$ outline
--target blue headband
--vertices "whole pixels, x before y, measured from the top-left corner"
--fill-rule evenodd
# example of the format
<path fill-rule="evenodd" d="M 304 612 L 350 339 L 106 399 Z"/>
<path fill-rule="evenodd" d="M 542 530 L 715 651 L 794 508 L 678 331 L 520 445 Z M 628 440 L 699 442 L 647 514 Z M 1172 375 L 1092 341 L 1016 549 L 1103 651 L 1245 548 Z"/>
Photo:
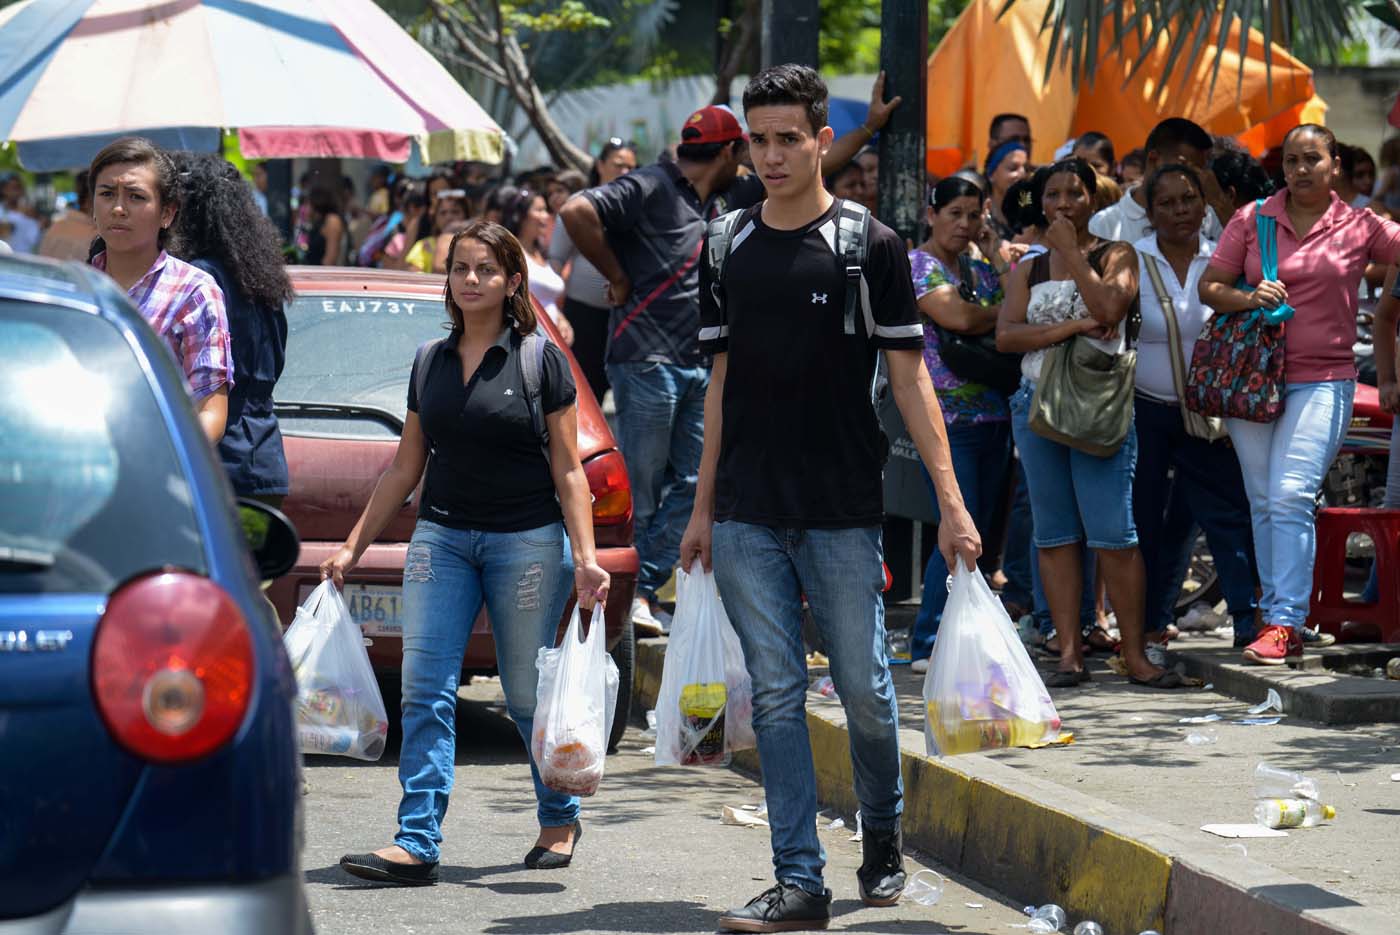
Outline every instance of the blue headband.
<path fill-rule="evenodd" d="M 999 145 L 990 153 L 987 159 L 984 175 L 990 177 L 1002 161 L 1014 151 L 1029 152 L 1024 144 L 1016 140 L 1010 140 Z"/>

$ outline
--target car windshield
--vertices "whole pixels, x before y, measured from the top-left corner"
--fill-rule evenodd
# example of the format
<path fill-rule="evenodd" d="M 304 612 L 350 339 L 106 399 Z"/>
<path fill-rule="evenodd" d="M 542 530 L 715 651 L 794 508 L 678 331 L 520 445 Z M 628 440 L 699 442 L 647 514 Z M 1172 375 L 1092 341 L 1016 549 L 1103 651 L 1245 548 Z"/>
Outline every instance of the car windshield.
<path fill-rule="evenodd" d="M 206 560 L 191 490 L 176 454 L 157 400 L 135 353 L 114 325 L 87 312 L 0 299 L 0 475 L 0 593 L 105 593 L 136 573 L 171 565 L 206 574 Z"/>
<path fill-rule="evenodd" d="M 396 437 L 398 432 L 393 422 L 405 419 L 409 376 L 417 348 L 425 341 L 445 335 L 443 300 L 420 295 L 300 293 L 287 307 L 288 339 L 285 367 L 275 390 L 283 433 L 377 438 Z M 330 404 L 331 408 L 280 408 L 288 403 Z M 376 409 L 393 418 L 375 417 Z"/>

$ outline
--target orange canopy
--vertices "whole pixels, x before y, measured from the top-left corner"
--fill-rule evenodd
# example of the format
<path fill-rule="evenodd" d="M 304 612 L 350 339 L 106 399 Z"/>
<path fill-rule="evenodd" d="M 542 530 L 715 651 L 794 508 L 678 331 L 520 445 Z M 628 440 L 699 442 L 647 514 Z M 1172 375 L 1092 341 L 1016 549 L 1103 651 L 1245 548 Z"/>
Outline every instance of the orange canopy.
<path fill-rule="evenodd" d="M 1100 39 L 1101 56 L 1092 86 L 1085 81 L 1075 93 L 1068 66 L 1058 63 L 1044 81 L 1049 38 L 1039 32 L 1050 0 L 1019 0 L 999 19 L 1004 0 L 972 0 L 930 58 L 928 69 L 927 137 L 929 172 L 944 176 L 971 162 L 980 166 L 985 157 L 990 120 L 1000 112 L 1017 112 L 1030 118 L 1034 140 L 1032 162 L 1045 163 L 1066 140 L 1093 129 L 1110 136 L 1119 155 L 1142 145 L 1154 124 L 1169 116 L 1187 116 L 1214 134 L 1234 136 L 1257 157 L 1281 142 L 1284 134 L 1299 122 L 1323 122 L 1327 105 L 1316 96 L 1310 70 L 1277 45 L 1273 46 L 1271 81 L 1266 79 L 1263 36 L 1250 29 L 1247 58 L 1240 60 L 1238 23 L 1229 30 L 1216 84 L 1211 94 L 1212 47 L 1207 46 L 1192 70 L 1183 68 L 1184 52 L 1165 90 L 1158 81 L 1169 52 L 1165 35 L 1134 78 L 1126 80 L 1140 47 L 1136 36 L 1125 39 L 1121 53 L 1110 53 L 1112 24 L 1105 22 Z M 1208 35 L 1219 35 L 1214 25 Z"/>

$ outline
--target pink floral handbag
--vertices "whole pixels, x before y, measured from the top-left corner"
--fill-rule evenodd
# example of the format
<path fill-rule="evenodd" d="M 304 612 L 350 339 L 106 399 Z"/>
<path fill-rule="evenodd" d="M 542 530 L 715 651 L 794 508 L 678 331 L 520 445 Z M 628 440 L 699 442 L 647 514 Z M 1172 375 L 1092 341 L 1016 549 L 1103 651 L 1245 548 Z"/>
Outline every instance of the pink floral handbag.
<path fill-rule="evenodd" d="M 1283 412 L 1285 383 L 1285 327 L 1294 310 L 1285 303 L 1274 309 L 1214 315 L 1200 334 L 1193 350 L 1185 391 L 1185 407 L 1204 416 L 1264 423 L 1275 421 Z M 1261 213 L 1266 199 L 1256 201 L 1256 234 L 1258 238 L 1263 279 L 1278 279 L 1277 231 L 1275 219 Z M 1242 279 L 1238 288 L 1253 288 Z"/>

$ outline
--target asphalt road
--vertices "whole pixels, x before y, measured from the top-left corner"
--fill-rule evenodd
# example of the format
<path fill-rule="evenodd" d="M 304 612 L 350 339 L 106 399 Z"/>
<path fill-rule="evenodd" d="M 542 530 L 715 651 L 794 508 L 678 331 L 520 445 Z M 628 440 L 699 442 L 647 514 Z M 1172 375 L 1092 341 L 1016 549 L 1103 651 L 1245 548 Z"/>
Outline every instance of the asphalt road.
<path fill-rule="evenodd" d="M 530 871 L 521 863 L 537 832 L 533 799 L 522 744 L 500 707 L 498 684 L 488 679 L 463 690 L 459 708 L 456 786 L 445 824 L 442 881 L 437 887 L 414 889 L 375 886 L 347 876 L 337 866 L 342 853 L 372 850 L 391 841 L 399 795 L 396 738 L 380 763 L 367 764 L 336 757 L 308 757 L 304 867 L 316 930 L 323 935 L 401 935 L 405 933 L 711 933 L 721 910 L 744 903 L 772 883 L 768 830 L 721 824 L 721 806 L 759 803 L 763 792 L 751 778 L 725 768 L 657 769 L 642 748 L 651 742 L 631 727 L 618 754 L 610 758 L 602 789 L 584 804 L 584 835 L 573 866 L 561 871 Z M 1026 918 L 989 889 L 950 877 L 942 900 L 932 908 L 910 903 L 889 909 L 865 908 L 859 901 L 854 873 L 860 861 L 860 844 L 849 841 L 851 827 L 821 832 L 828 853 L 827 882 L 834 892 L 832 930 L 893 933 L 1002 933 Z M 909 872 L 927 864 L 911 854 Z M 838 816 L 826 813 L 822 825 Z"/>

